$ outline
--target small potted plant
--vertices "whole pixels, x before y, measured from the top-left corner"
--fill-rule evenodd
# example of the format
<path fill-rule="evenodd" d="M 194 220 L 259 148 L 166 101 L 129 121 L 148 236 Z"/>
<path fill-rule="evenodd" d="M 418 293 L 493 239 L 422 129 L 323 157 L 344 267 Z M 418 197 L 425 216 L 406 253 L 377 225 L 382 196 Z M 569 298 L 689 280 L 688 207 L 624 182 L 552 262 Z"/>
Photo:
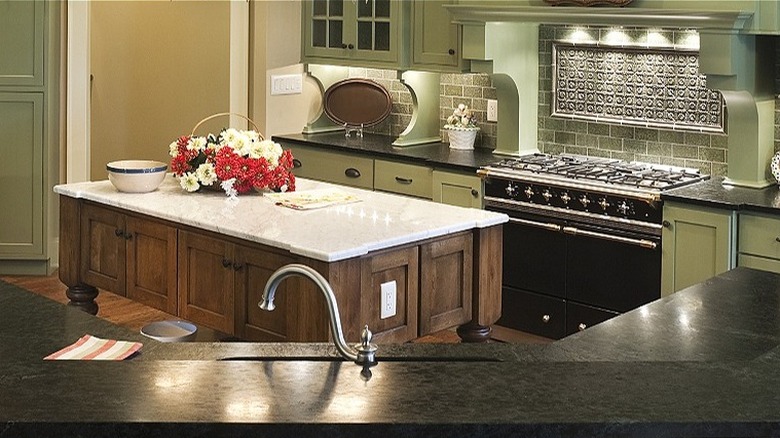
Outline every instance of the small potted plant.
<path fill-rule="evenodd" d="M 471 109 L 465 104 L 460 104 L 448 118 L 444 127 L 448 134 L 450 144 L 450 148 L 454 149 L 469 150 L 473 150 L 476 136 L 480 129 L 476 124 L 476 119 Z"/>

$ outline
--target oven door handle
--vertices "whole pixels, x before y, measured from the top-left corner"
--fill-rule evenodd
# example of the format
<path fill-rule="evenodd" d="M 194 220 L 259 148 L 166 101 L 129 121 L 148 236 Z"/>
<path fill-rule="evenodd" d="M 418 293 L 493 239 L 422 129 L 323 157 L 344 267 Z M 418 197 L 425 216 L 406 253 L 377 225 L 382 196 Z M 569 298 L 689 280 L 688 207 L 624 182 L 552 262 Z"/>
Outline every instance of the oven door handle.
<path fill-rule="evenodd" d="M 533 221 L 529 220 L 510 217 L 508 222 L 517 224 L 530 226 L 556 232 L 560 232 L 563 227 L 559 225 L 552 223 L 548 223 Z"/>
<path fill-rule="evenodd" d="M 648 249 L 655 250 L 658 246 L 656 242 L 644 239 L 636 239 L 589 231 L 573 227 L 562 227 L 563 232 L 570 235 L 579 235 L 596 238 L 607 240 L 615 242 L 629 244 Z"/>

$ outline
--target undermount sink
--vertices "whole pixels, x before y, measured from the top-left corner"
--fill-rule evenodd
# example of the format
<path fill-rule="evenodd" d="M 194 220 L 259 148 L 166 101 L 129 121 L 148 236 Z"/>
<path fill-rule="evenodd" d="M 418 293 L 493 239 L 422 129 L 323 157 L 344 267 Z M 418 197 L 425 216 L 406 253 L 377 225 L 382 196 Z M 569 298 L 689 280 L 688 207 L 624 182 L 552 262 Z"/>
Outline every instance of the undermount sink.
<path fill-rule="evenodd" d="M 501 362 L 501 360 L 492 357 L 464 356 L 422 357 L 417 356 L 397 356 L 393 357 L 376 357 L 377 363 L 388 362 Z M 235 357 L 229 357 L 218 359 L 221 361 L 256 361 L 267 362 L 276 361 L 291 362 L 295 361 L 314 362 L 347 362 L 343 357 L 319 356 L 237 356 Z"/>

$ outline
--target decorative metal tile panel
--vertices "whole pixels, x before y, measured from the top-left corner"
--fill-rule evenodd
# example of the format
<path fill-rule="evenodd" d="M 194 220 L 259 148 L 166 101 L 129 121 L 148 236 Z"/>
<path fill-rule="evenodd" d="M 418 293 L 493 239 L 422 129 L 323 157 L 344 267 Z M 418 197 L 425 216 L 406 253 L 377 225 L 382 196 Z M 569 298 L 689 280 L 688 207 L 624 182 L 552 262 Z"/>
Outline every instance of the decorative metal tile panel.
<path fill-rule="evenodd" d="M 707 89 L 705 76 L 698 73 L 698 52 L 675 50 L 609 47 L 553 43 L 553 90 L 552 115 L 605 122 L 716 132 L 724 132 L 724 101 L 719 91 Z"/>

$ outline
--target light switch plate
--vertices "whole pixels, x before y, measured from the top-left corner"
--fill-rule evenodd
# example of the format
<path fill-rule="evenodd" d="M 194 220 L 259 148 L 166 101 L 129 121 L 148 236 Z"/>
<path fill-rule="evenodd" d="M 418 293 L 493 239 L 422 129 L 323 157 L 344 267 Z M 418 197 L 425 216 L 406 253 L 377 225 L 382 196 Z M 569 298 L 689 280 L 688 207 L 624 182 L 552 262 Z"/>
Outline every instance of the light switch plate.
<path fill-rule="evenodd" d="M 397 289 L 396 281 L 392 281 L 380 284 L 380 291 L 381 295 L 380 302 L 380 319 L 385 319 L 396 315 L 396 309 Z"/>
<path fill-rule="evenodd" d="M 302 74 L 290 74 L 286 75 L 271 75 L 271 95 L 299 94 L 302 93 Z"/>

